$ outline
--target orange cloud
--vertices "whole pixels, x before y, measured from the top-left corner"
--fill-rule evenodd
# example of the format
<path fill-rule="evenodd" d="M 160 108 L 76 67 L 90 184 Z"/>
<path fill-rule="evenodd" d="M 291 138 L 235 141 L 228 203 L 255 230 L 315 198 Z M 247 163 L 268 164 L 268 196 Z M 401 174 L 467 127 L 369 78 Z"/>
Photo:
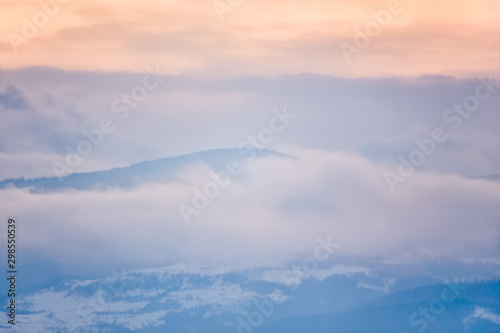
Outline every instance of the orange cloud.
<path fill-rule="evenodd" d="M 58 11 L 43 24 L 44 10 L 37 1 L 16 2 L 0 1 L 0 7 L 7 18 L 0 23 L 0 53 L 3 68 L 15 68 L 29 66 L 53 66 L 67 69 L 90 70 L 123 70 L 141 72 L 150 64 L 159 64 L 170 73 L 200 73 L 219 76 L 249 74 L 275 75 L 285 73 L 310 72 L 348 77 L 437 74 L 460 76 L 468 76 L 486 72 L 498 73 L 500 26 L 496 14 L 500 9 L 500 3 L 495 0 L 444 0 L 439 2 L 427 0 L 360 0 L 354 1 L 340 0 L 282 1 L 246 0 L 223 14 L 224 20 L 220 20 L 211 0 L 162 1 L 114 0 L 105 1 L 47 0 Z M 354 46 L 355 27 L 363 31 L 367 23 L 374 20 L 371 13 L 387 9 L 389 1 L 400 1 L 402 10 L 391 16 L 390 22 L 371 38 L 369 44 L 351 56 L 351 62 L 347 62 L 338 44 L 344 42 Z M 39 22 L 36 34 L 27 39 L 23 34 L 27 20 L 32 23 L 37 14 Z"/>

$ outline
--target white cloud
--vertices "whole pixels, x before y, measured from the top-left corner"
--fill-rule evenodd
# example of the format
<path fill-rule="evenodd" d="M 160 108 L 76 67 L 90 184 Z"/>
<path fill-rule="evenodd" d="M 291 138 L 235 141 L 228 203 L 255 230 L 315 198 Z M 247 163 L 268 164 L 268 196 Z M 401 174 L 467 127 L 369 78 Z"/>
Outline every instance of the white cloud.
<path fill-rule="evenodd" d="M 194 169 L 191 182 L 146 185 L 128 190 L 114 189 L 33 194 L 25 189 L 9 189 L 0 191 L 0 201 L 8 212 L 20 221 L 19 235 L 23 240 L 23 247 L 45 254 L 63 267 L 109 267 L 110 261 L 117 267 L 147 267 L 190 258 L 210 257 L 225 259 L 249 258 L 284 260 L 312 254 L 317 236 L 331 235 L 334 241 L 341 244 L 339 254 L 383 257 L 397 259 L 447 256 L 463 258 L 489 258 L 498 256 L 500 210 L 496 199 L 500 194 L 500 182 L 466 179 L 456 176 L 428 173 L 416 173 L 393 195 L 384 180 L 382 167 L 353 154 L 300 149 L 292 150 L 299 159 L 271 157 L 248 163 L 245 167 L 245 177 L 238 181 L 234 180 L 188 225 L 184 224 L 177 205 L 191 198 L 193 187 L 205 184 Z"/>

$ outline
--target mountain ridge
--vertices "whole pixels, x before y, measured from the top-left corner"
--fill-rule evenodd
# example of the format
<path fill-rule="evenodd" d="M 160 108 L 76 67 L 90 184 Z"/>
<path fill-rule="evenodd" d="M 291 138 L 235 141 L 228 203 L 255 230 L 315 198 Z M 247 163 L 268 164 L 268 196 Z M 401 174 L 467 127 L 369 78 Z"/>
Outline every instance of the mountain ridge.
<path fill-rule="evenodd" d="M 32 192 L 47 192 L 56 190 L 72 188 L 79 190 L 90 189 L 94 187 L 103 187 L 116 186 L 125 188 L 131 187 L 145 181 L 169 182 L 175 179 L 175 173 L 183 166 L 200 162 L 205 163 L 215 170 L 222 170 L 227 162 L 231 160 L 241 161 L 245 159 L 246 154 L 255 154 L 255 158 L 262 158 L 272 156 L 291 157 L 267 148 L 244 149 L 228 148 L 226 149 L 214 149 L 145 161 L 136 162 L 124 167 L 115 167 L 107 170 L 73 173 L 63 177 L 43 177 L 28 179 L 23 177 L 6 179 L 0 182 L 0 190 L 10 186 L 16 188 L 33 187 Z"/>

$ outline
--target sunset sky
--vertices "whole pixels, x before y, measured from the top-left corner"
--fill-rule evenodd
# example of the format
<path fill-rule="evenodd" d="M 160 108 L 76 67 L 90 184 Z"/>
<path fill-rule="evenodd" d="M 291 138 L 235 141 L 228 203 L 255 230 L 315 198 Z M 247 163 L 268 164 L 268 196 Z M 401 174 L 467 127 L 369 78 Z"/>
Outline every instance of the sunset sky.
<path fill-rule="evenodd" d="M 2 16 L 0 23 L 0 52 L 1 66 L 6 69 L 34 66 L 51 66 L 64 69 L 143 72 L 147 64 L 159 64 L 169 74 L 193 73 L 212 76 L 226 76 L 246 74 L 270 76 L 280 74 L 305 72 L 348 77 L 439 75 L 463 77 L 485 73 L 499 73 L 500 43 L 499 2 L 495 0 L 413 0 L 394 1 L 398 10 L 362 50 L 348 64 L 339 47 L 340 42 L 353 44 L 356 27 L 364 31 L 366 23 L 374 20 L 371 12 L 387 11 L 393 1 L 367 0 L 293 0 L 289 1 L 261 0 L 231 1 L 236 4 L 232 11 L 226 11 L 221 21 L 211 0 L 155 1 L 151 0 L 63 1 L 45 23 L 38 1 L 17 1 L 1 0 Z M 19 43 L 11 43 L 12 34 L 22 35 L 25 19 L 32 23 L 34 16 L 40 23 L 34 36 Z M 54 0 L 41 2 L 54 9 Z"/>

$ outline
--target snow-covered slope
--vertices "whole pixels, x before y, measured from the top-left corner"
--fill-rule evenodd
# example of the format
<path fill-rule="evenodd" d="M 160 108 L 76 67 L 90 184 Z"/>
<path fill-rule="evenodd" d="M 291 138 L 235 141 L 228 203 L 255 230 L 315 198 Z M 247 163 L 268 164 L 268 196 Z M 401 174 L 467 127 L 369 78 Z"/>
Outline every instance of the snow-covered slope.
<path fill-rule="evenodd" d="M 449 320 L 462 329 L 488 324 L 500 329 L 500 285 L 498 281 L 498 266 L 490 264 L 440 263 L 451 268 L 447 273 L 433 274 L 432 265 L 386 264 L 338 258 L 311 270 L 297 268 L 297 263 L 261 262 L 200 262 L 180 263 L 163 267 L 115 273 L 104 279 L 67 281 L 20 296 L 18 300 L 17 332 L 251 332 L 323 332 L 342 331 L 342 323 L 348 321 L 352 332 L 383 331 L 389 332 L 416 331 L 422 323 L 409 318 L 422 307 L 430 307 L 431 311 L 440 311 L 433 322 L 426 323 L 427 332 L 436 332 Z M 441 312 L 437 305 L 446 287 L 458 294 Z M 453 280 L 453 267 L 463 267 L 460 280 Z M 394 327 L 375 325 L 379 317 L 394 323 Z M 482 279 L 475 274 L 478 268 L 482 271 Z M 410 273 L 416 271 L 429 273 L 423 274 Z M 7 328 L 6 322 L 0 327 Z"/>

